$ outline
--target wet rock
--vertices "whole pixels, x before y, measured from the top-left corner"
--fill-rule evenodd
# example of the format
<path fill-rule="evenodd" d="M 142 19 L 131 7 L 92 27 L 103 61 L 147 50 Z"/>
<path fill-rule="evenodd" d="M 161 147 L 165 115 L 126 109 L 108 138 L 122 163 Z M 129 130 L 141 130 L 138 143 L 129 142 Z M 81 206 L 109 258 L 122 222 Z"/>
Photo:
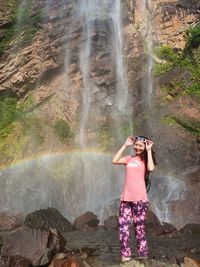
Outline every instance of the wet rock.
<path fill-rule="evenodd" d="M 12 232 L 9 236 L 7 236 L 5 240 L 1 251 L 1 255 L 4 256 L 11 257 L 19 255 L 24 258 L 28 259 L 34 267 L 35 266 L 44 265 L 48 263 L 52 260 L 54 254 L 63 251 L 66 243 L 63 237 L 55 230 L 50 230 L 32 229 L 26 226 L 23 226 Z"/>
<path fill-rule="evenodd" d="M 185 257 L 184 260 L 184 267 L 199 267 L 200 266 L 200 262 L 191 258 Z"/>
<path fill-rule="evenodd" d="M 91 212 L 90 213 L 89 211 L 85 213 L 76 219 L 75 219 L 74 223 L 74 227 L 78 230 L 83 230 L 96 229 L 97 226 L 99 222 L 99 220 L 98 220 L 96 215 Z"/>
<path fill-rule="evenodd" d="M 11 257 L 0 257 L 0 267 L 30 267 L 30 262 L 29 260 L 24 258 L 20 256 L 15 256 Z"/>
<path fill-rule="evenodd" d="M 181 233 L 182 234 L 196 235 L 200 235 L 200 224 L 190 223 L 186 225 L 178 231 Z"/>
<path fill-rule="evenodd" d="M 51 267 L 85 267 L 84 263 L 80 260 L 74 259 L 54 259 L 50 265 L 48 266 Z"/>
<path fill-rule="evenodd" d="M 26 216 L 24 224 L 29 227 L 32 228 L 38 229 L 42 227 L 43 229 L 54 228 L 58 230 L 60 232 L 66 232 L 74 230 L 70 222 L 59 213 L 56 209 L 52 208 L 47 208 L 49 209 L 42 209 L 29 214 Z"/>
<path fill-rule="evenodd" d="M 153 235 L 161 234 L 162 230 L 162 226 L 159 220 L 155 214 L 150 210 L 148 210 L 146 225 L 147 229 L 148 232 Z"/>
<path fill-rule="evenodd" d="M 110 216 L 109 218 L 104 221 L 104 228 L 108 230 L 115 229 L 113 230 L 117 230 L 118 228 L 118 218 L 115 214 L 114 216 Z"/>
<path fill-rule="evenodd" d="M 3 211 L 4 212 L 0 212 L 0 230 L 3 231 L 12 230 L 12 229 L 22 225 L 23 224 L 23 220 L 22 216 L 16 216 L 11 214 L 11 213 Z"/>
<path fill-rule="evenodd" d="M 147 216 L 147 220 L 146 224 L 148 233 L 152 234 L 153 235 L 159 235 L 173 233 L 177 231 L 177 229 L 171 224 L 165 222 L 161 223 L 155 214 L 150 210 L 149 209 Z"/>

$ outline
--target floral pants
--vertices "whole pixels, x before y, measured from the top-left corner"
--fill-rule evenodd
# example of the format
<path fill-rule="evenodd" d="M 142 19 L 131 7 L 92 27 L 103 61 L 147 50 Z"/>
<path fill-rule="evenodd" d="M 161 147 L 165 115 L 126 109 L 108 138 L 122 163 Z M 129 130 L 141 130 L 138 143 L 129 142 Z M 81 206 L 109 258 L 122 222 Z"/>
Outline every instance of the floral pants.
<path fill-rule="evenodd" d="M 130 240 L 130 228 L 132 220 L 133 220 L 135 232 L 135 236 L 137 245 L 137 252 L 139 257 L 147 257 L 148 253 L 148 247 L 146 237 L 145 228 L 145 224 L 148 207 L 148 201 L 143 201 L 131 202 L 121 201 L 120 205 L 119 216 L 119 235 L 121 252 L 121 256 L 128 257 L 132 256 L 131 255 Z"/>

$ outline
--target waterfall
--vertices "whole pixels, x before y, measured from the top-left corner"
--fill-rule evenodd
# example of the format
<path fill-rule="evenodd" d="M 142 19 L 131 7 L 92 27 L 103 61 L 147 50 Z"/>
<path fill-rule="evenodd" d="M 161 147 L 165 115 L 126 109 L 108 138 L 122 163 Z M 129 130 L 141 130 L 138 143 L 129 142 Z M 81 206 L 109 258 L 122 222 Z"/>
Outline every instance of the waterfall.
<path fill-rule="evenodd" d="M 122 28 L 121 7 L 121 1 L 119 0 L 115 0 L 113 9 L 113 13 L 111 15 L 111 19 L 112 17 L 114 27 L 113 34 L 112 42 L 113 52 L 113 56 L 115 59 L 116 64 L 117 80 L 117 97 L 119 110 L 124 114 L 126 113 L 127 100 L 128 94 L 128 88 L 127 71 L 123 56 L 123 37 Z"/>
<path fill-rule="evenodd" d="M 84 41 L 80 50 L 80 69 L 82 73 L 83 79 L 82 101 L 83 108 L 82 109 L 81 116 L 80 129 L 80 144 L 83 149 L 86 145 L 85 138 L 85 134 L 84 132 L 88 123 L 88 116 L 90 109 L 90 103 L 91 99 L 90 99 L 92 91 L 92 85 L 90 79 L 90 64 L 91 42 L 91 36 L 92 30 L 95 28 L 93 27 L 94 21 L 94 16 L 96 9 L 96 1 L 92 0 L 91 1 L 87 0 L 89 1 L 83 1 L 79 4 L 81 5 L 80 10 L 80 15 L 84 25 L 82 33 L 82 38 Z"/>

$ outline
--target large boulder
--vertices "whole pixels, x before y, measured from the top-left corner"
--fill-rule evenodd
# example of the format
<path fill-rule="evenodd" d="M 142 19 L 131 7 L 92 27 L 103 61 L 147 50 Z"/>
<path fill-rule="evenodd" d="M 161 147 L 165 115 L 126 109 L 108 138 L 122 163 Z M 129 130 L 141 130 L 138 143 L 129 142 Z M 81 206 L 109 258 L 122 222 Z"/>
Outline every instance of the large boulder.
<path fill-rule="evenodd" d="M 3 212 L 0 212 L 0 230 L 3 231 L 11 230 L 17 227 L 22 225 L 23 223 L 23 218 L 19 216 L 12 215 L 11 213 L 5 211 L 1 211 Z"/>
<path fill-rule="evenodd" d="M 148 233 L 154 235 L 166 234 L 174 232 L 176 232 L 176 228 L 172 225 L 168 223 L 165 222 L 161 223 L 155 214 L 149 209 L 148 211 L 146 224 Z"/>
<path fill-rule="evenodd" d="M 79 217 L 76 220 L 75 218 L 74 225 L 75 229 L 80 230 L 89 230 L 96 229 L 97 226 L 99 222 L 99 220 L 98 220 L 96 215 L 91 212 L 87 211 L 89 212 L 87 212 L 83 214 Z"/>
<path fill-rule="evenodd" d="M 12 257 L 1 257 L 0 260 L 0 267 L 30 267 L 30 262 L 29 260 L 24 258 L 20 256 L 14 256 Z"/>
<path fill-rule="evenodd" d="M 196 235 L 200 235 L 200 224 L 190 223 L 188 224 L 187 224 L 182 228 L 178 231 L 182 234 Z"/>
<path fill-rule="evenodd" d="M 118 216 L 114 215 L 112 216 L 111 216 L 107 219 L 104 221 L 104 227 L 106 230 L 110 230 L 112 229 L 117 230 L 118 228 Z"/>
<path fill-rule="evenodd" d="M 1 255 L 4 256 L 11 257 L 19 255 L 24 258 L 28 259 L 31 262 L 32 266 L 37 266 L 44 265 L 52 261 L 53 255 L 64 250 L 66 242 L 62 236 L 58 233 L 56 229 L 51 230 L 49 229 L 32 229 L 26 226 L 23 226 L 12 232 L 9 236 L 7 236 L 5 240 L 1 251 Z"/>
<path fill-rule="evenodd" d="M 66 232 L 71 231 L 74 229 L 73 228 L 69 221 L 65 218 L 54 208 L 49 208 L 47 209 L 42 209 L 29 214 L 26 216 L 24 224 L 29 227 L 32 228 L 38 229 L 42 227 L 44 229 L 46 229 L 51 228 L 56 229 L 60 232 Z"/>

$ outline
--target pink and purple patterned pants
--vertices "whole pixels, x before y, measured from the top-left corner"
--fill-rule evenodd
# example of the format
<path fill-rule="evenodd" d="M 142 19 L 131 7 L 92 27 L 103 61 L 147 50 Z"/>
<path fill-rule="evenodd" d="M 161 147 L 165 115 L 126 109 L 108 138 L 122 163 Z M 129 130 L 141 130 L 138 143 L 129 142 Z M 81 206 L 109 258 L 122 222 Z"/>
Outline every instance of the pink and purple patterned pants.
<path fill-rule="evenodd" d="M 148 255 L 148 247 L 146 237 L 145 228 L 145 224 L 148 207 L 148 201 L 143 201 L 131 202 L 121 201 L 120 205 L 119 216 L 119 235 L 121 252 L 121 256 L 128 257 L 132 256 L 131 255 L 130 240 L 130 228 L 132 220 L 133 220 L 135 232 L 136 241 L 137 245 L 137 252 L 139 257 L 147 257 Z"/>

